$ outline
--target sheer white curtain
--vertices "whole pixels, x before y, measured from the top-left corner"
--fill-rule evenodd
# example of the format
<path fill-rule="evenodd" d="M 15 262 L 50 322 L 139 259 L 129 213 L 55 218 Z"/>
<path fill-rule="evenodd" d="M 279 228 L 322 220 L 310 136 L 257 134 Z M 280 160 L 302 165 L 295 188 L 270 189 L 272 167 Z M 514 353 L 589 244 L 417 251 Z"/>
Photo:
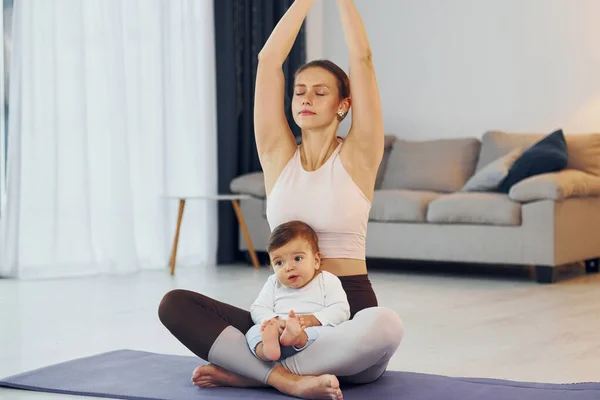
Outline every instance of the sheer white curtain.
<path fill-rule="evenodd" d="M 177 200 L 165 200 L 162 195 L 215 193 L 217 187 L 215 81 L 212 0 L 16 0 L 14 7 L 9 129 L 7 198 L 0 240 L 0 275 L 24 278 L 39 278 L 108 273 L 115 274 L 167 267 L 177 215 Z M 216 204 L 198 201 L 186 206 L 179 247 L 178 262 L 192 266 L 216 262 Z"/>
<path fill-rule="evenodd" d="M 12 18 L 12 2 L 4 0 L 3 9 L 3 18 L 0 19 L 0 29 L 3 33 L 3 50 L 0 54 L 0 74 L 3 78 L 0 82 L 0 99 L 2 99 L 2 105 L 0 108 L 0 220 L 4 212 L 4 208 L 6 204 L 6 169 L 5 171 L 6 161 L 5 157 L 6 151 L 6 107 L 8 103 L 8 79 L 10 71 L 11 38 Z"/>

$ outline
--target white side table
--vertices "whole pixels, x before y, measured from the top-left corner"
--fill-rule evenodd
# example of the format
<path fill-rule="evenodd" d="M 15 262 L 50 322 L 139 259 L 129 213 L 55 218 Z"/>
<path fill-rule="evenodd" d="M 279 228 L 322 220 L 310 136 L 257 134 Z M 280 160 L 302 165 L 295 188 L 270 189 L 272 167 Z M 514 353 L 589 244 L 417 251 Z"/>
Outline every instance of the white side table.
<path fill-rule="evenodd" d="M 162 196 L 165 198 L 179 200 L 179 206 L 177 224 L 172 250 L 171 257 L 169 262 L 171 275 L 174 275 L 176 262 L 178 244 L 181 224 L 184 212 L 186 201 L 191 200 L 225 201 L 231 201 L 233 207 L 239 224 L 245 239 L 254 268 L 259 269 L 260 265 L 254 249 L 248 229 L 241 209 L 239 205 L 239 200 L 251 198 L 247 195 L 227 194 L 217 194 L 215 195 L 203 195 L 181 196 Z"/>

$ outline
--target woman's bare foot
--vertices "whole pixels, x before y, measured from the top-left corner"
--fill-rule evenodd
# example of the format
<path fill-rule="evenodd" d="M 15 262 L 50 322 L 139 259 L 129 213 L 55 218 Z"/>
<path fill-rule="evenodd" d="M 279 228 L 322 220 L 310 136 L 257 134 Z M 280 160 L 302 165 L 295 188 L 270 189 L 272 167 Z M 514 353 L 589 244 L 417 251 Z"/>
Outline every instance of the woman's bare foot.
<path fill-rule="evenodd" d="M 224 386 L 237 387 L 264 387 L 265 385 L 257 381 L 242 376 L 224 369 L 213 364 L 211 364 L 198 366 L 193 372 L 192 379 L 193 384 L 199 387 L 204 388 Z"/>
<path fill-rule="evenodd" d="M 280 339 L 280 343 L 284 346 L 295 346 L 298 348 L 304 347 L 308 341 L 308 337 L 304 331 L 304 327 L 300 319 L 293 310 L 291 310 L 287 319 L 286 322 L 285 328 L 282 333 Z"/>
<path fill-rule="evenodd" d="M 284 372 L 287 377 L 293 379 L 285 379 L 286 383 L 282 388 L 280 384 L 278 389 L 283 392 L 290 395 L 306 399 L 342 400 L 343 396 L 339 386 L 339 380 L 333 375 L 309 376 L 302 376 L 294 375 L 280 366 L 278 370 Z M 256 381 L 242 376 L 212 364 L 198 366 L 193 372 L 192 381 L 195 385 L 202 388 L 219 387 L 225 386 L 234 387 L 265 387 L 269 386 Z"/>
<path fill-rule="evenodd" d="M 301 398 L 308 399 L 342 400 L 343 398 L 338 379 L 333 375 L 325 374 L 327 375 L 315 376 L 304 376 L 295 384 L 295 388 L 291 394 Z"/>
<path fill-rule="evenodd" d="M 309 376 L 295 375 L 281 365 L 277 365 L 270 374 L 267 380 L 267 384 L 288 395 L 306 399 L 316 399 L 339 400 L 343 399 L 342 393 L 340 388 L 338 379 L 333 375 L 326 374 L 319 376 Z"/>
<path fill-rule="evenodd" d="M 257 355 L 265 361 L 274 361 L 279 360 L 281 353 L 279 338 L 279 328 L 276 320 L 272 319 L 261 325 L 261 332 L 262 346 L 257 346 Z"/>

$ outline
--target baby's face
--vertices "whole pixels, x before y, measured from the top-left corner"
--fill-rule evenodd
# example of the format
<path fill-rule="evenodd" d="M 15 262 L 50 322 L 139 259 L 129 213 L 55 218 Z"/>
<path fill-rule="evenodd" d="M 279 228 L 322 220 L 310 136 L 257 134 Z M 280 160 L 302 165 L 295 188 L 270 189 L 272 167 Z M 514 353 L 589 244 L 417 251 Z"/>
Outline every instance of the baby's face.
<path fill-rule="evenodd" d="M 285 286 L 293 288 L 300 288 L 304 286 L 312 280 L 320 266 L 320 257 L 319 253 L 313 253 L 310 245 L 306 240 L 300 239 L 295 239 L 280 248 L 273 251 L 270 255 L 271 263 L 279 281 Z"/>

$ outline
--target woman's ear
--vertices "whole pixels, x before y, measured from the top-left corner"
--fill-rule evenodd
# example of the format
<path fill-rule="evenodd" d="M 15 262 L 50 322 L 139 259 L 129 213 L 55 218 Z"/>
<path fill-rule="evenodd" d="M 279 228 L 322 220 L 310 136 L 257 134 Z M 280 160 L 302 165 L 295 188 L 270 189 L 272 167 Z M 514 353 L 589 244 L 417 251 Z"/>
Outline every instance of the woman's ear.
<path fill-rule="evenodd" d="M 338 113 L 338 119 L 340 122 L 345 119 L 350 109 L 351 103 L 351 102 L 350 98 L 345 98 L 347 99 L 342 100 L 339 105 L 337 115 Z"/>
<path fill-rule="evenodd" d="M 351 105 L 351 101 L 350 97 L 343 99 L 340 103 L 339 107 L 338 108 L 338 112 L 340 112 L 344 114 L 344 115 L 347 114 L 350 109 Z"/>

